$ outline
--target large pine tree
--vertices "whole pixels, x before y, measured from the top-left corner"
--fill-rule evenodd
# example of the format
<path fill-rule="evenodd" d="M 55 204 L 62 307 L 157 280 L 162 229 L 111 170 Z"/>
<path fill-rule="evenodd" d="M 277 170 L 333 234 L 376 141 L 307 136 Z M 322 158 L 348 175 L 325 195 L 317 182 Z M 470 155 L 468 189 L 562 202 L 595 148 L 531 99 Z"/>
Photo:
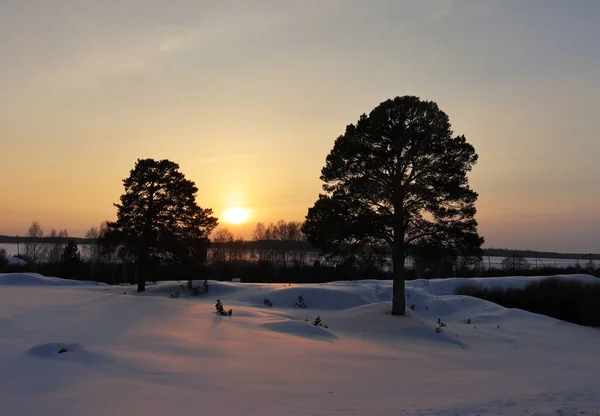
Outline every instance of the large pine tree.
<path fill-rule="evenodd" d="M 478 159 L 473 147 L 464 136 L 454 136 L 447 115 L 433 102 L 421 100 L 413 96 L 404 96 L 383 102 L 368 115 L 363 114 L 357 123 L 348 125 L 344 135 L 338 137 L 321 172 L 324 192 L 309 210 L 303 230 L 309 241 L 326 252 L 335 252 L 347 246 L 390 246 L 392 254 L 394 287 L 392 313 L 399 316 L 405 313 L 404 263 L 407 256 L 425 247 L 432 247 L 454 255 L 465 253 L 471 256 L 480 256 L 483 239 L 477 233 L 477 223 L 475 219 L 477 194 L 469 187 L 467 175 Z"/>
<path fill-rule="evenodd" d="M 197 187 L 180 172 L 178 164 L 168 160 L 139 159 L 130 173 L 129 177 L 123 180 L 125 192 L 120 198 L 120 204 L 114 204 L 117 208 L 117 221 L 108 224 L 110 233 L 117 235 L 138 262 L 138 291 L 145 291 L 145 280 L 148 276 L 150 264 L 155 261 L 181 263 L 191 260 L 204 261 L 209 241 L 208 237 L 219 221 L 212 216 L 212 209 L 202 209 L 196 202 Z"/>

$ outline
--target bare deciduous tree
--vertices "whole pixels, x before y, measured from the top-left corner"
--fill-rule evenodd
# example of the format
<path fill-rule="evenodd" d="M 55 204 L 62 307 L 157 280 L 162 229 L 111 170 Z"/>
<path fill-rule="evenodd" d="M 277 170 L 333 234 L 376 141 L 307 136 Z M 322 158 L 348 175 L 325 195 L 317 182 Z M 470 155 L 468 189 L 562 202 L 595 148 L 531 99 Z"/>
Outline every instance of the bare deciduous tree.
<path fill-rule="evenodd" d="M 531 266 L 528 260 L 521 256 L 513 256 L 511 257 L 507 257 L 502 260 L 502 265 L 505 270 L 515 271 L 519 271 L 528 270 Z"/>
<path fill-rule="evenodd" d="M 229 261 L 231 257 L 231 251 L 230 247 L 225 246 L 232 244 L 234 240 L 233 234 L 226 228 L 220 228 L 215 231 L 213 239 L 212 238 L 213 243 L 219 244 L 213 249 L 213 260 L 221 262 Z"/>
<path fill-rule="evenodd" d="M 232 261 L 242 261 L 245 259 L 244 252 L 244 245 L 245 243 L 243 238 L 240 237 L 236 239 L 230 244 L 231 248 L 229 252 L 229 260 Z"/>
<path fill-rule="evenodd" d="M 262 223 L 258 223 L 253 233 L 253 240 L 264 242 L 263 247 L 257 247 L 259 261 L 276 261 L 286 267 L 291 259 L 295 264 L 302 264 L 305 259 L 305 252 L 298 249 L 299 245 L 294 243 L 306 241 L 302 229 L 302 222 L 280 220 L 276 223 L 270 223 L 267 227 Z"/>
<path fill-rule="evenodd" d="M 56 264 L 62 262 L 62 254 L 68 242 L 60 240 L 68 238 L 68 233 L 66 229 L 64 230 L 57 231 L 53 228 L 48 236 L 49 238 L 48 244 L 46 247 L 46 251 L 45 255 L 47 263 L 54 263 Z"/>
<path fill-rule="evenodd" d="M 44 237 L 44 233 L 43 229 L 41 225 L 38 221 L 33 221 L 28 230 L 27 235 L 28 239 L 25 243 L 25 256 L 30 263 L 36 264 L 43 260 L 44 254 L 44 248 L 43 244 L 40 240 Z"/>
<path fill-rule="evenodd" d="M 253 232 L 253 240 L 256 241 L 260 241 L 267 240 L 266 235 L 266 231 L 267 231 L 265 226 L 262 222 L 258 222 L 255 229 Z"/>
<path fill-rule="evenodd" d="M 104 256 L 102 247 L 101 242 L 105 235 L 108 229 L 107 223 L 109 222 L 105 221 L 98 226 L 93 226 L 86 232 L 85 237 L 87 239 L 94 240 L 89 244 L 83 245 L 82 250 L 85 260 L 94 263 L 100 262 Z"/>

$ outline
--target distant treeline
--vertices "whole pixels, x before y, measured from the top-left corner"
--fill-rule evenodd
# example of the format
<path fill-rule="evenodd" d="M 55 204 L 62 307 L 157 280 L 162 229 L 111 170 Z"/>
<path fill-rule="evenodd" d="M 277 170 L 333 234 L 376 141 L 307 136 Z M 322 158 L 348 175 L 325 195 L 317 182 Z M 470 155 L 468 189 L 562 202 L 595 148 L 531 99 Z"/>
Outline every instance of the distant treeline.
<path fill-rule="evenodd" d="M 483 255 L 493 257 L 518 257 L 547 259 L 600 260 L 600 254 L 592 253 L 563 253 L 542 251 L 526 250 L 517 250 L 498 248 L 483 248 Z M 291 249 L 300 251 L 313 252 L 318 251 L 307 242 L 303 241 L 259 240 L 236 240 L 236 241 L 224 243 L 214 242 L 210 245 L 213 248 L 240 249 L 244 250 L 263 249 Z M 66 238 L 56 237 L 41 237 L 34 240 L 38 243 L 62 243 L 66 244 L 69 240 L 73 240 L 77 245 L 96 244 L 96 239 L 71 237 Z M 25 243 L 29 241 L 30 237 L 20 236 L 12 236 L 0 235 L 0 243 L 9 244 Z"/>
<path fill-rule="evenodd" d="M 483 250 L 484 256 L 499 257 L 515 257 L 536 258 L 561 259 L 584 260 L 582 259 L 600 260 L 600 254 L 590 253 L 563 253 L 527 250 L 516 250 L 506 249 L 488 248 Z"/>

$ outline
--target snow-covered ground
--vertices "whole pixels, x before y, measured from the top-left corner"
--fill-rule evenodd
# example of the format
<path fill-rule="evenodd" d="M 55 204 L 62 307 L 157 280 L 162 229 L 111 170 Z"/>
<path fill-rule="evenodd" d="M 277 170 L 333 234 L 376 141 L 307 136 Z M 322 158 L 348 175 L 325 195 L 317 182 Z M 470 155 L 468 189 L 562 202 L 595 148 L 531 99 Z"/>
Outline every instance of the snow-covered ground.
<path fill-rule="evenodd" d="M 16 257 L 7 257 L 6 259 L 8 264 L 11 265 L 25 265 L 28 263 L 24 260 Z"/>
<path fill-rule="evenodd" d="M 407 282 L 407 304 L 415 307 L 404 317 L 390 316 L 391 282 L 374 281 L 340 282 L 318 285 L 288 285 L 209 282 L 211 292 L 201 297 L 187 297 L 177 282 L 161 283 L 149 287 L 144 295 L 136 295 L 133 287 L 67 281 L 33 274 L 0 275 L 0 415 L 152 415 L 189 414 L 263 416 L 304 415 L 600 415 L 600 331 L 467 297 L 451 295 L 454 287 L 467 279 L 422 280 Z M 517 277 L 467 280 L 494 286 L 523 285 L 532 278 Z M 214 305 L 217 298 L 234 311 L 231 317 L 216 316 Z M 310 325 L 318 315 L 329 328 Z M 292 306 L 302 294 L 307 309 Z M 592 276 L 578 275 L 564 278 L 597 281 Z M 446 325 L 441 333 L 436 332 L 438 318 Z M 271 308 L 263 306 L 265 297 L 275 305 Z M 180 291 L 180 298 L 170 298 L 170 294 Z"/>

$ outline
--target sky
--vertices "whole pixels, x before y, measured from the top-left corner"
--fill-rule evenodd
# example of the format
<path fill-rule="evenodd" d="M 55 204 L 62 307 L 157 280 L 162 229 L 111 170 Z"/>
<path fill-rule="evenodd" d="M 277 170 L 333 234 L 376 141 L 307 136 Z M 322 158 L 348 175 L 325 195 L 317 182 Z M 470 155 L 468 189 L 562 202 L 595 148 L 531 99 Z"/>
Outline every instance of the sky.
<path fill-rule="evenodd" d="M 82 236 L 89 227 L 114 218 L 123 181 L 138 158 L 170 159 L 180 164 L 182 172 L 199 186 L 198 203 L 221 217 L 227 208 L 238 206 L 251 210 L 251 224 L 227 227 L 237 236 L 248 237 L 256 221 L 302 220 L 321 192 L 320 171 L 335 140 L 347 126 L 388 98 L 410 94 L 434 101 L 449 115 L 455 134 L 464 134 L 481 158 L 469 177 L 472 188 L 479 193 L 477 218 L 487 247 L 600 253 L 600 139 L 597 113 L 600 103 L 600 4 L 597 0 L 374 0 L 234 1 L 164 0 L 0 0 L 0 234 L 23 234 L 33 219 L 46 228 L 68 229 L 71 235 Z"/>

